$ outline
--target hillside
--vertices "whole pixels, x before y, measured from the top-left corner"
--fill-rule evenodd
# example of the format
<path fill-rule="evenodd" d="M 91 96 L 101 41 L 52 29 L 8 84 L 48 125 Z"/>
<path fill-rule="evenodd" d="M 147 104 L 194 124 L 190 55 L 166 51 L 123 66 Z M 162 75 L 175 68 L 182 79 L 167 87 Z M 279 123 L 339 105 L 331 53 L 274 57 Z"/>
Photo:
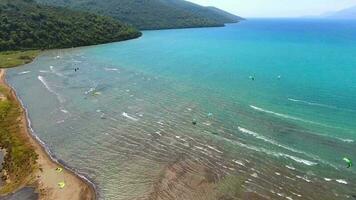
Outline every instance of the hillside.
<path fill-rule="evenodd" d="M 128 23 L 140 29 L 161 29 L 178 28 L 199 27 L 222 26 L 226 23 L 231 23 L 238 22 L 241 18 L 217 9 L 213 9 L 210 7 L 205 7 L 183 0 L 99 0 L 37 0 L 38 2 L 49 5 L 59 6 L 72 8 L 78 10 L 83 10 L 113 17 L 114 18 Z"/>
<path fill-rule="evenodd" d="M 323 17 L 329 18 L 342 19 L 356 19 L 356 6 L 348 8 L 335 12 L 328 13 L 323 15 Z"/>
<path fill-rule="evenodd" d="M 57 8 L 39 5 L 32 0 L 0 0 L 0 51 L 7 50 L 39 49 L 62 48 L 91 45 L 129 39 L 138 37 L 142 34 L 132 27 L 124 25 L 113 19 L 92 14 L 69 10 L 64 8 Z"/>

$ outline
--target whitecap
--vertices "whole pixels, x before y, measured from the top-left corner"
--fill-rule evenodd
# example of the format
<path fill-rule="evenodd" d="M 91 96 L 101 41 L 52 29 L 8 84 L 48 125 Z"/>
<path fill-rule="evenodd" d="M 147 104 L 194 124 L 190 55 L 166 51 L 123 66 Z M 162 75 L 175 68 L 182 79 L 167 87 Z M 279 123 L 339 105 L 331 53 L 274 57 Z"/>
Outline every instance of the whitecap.
<path fill-rule="evenodd" d="M 40 81 L 45 87 L 48 91 L 56 95 L 60 103 L 63 103 L 64 101 L 64 99 L 57 93 L 52 89 L 46 81 L 44 77 L 40 76 L 38 76 L 38 80 L 40 80 Z"/>
<path fill-rule="evenodd" d="M 276 152 L 270 151 L 264 148 L 260 148 L 255 146 L 251 146 L 235 141 L 229 140 L 231 139 L 224 138 L 224 140 L 231 142 L 240 146 L 248 149 L 251 150 L 263 153 L 277 157 L 283 157 L 291 159 L 297 162 L 302 163 L 308 165 L 316 165 L 317 163 L 303 159 L 297 157 L 282 153 L 278 153 Z"/>
<path fill-rule="evenodd" d="M 284 157 L 289 158 L 299 163 L 300 163 L 310 166 L 317 165 L 317 163 L 303 159 L 293 156 L 286 154 L 280 153 L 280 156 Z"/>
<path fill-rule="evenodd" d="M 294 149 L 278 143 L 278 142 L 275 141 L 265 137 L 257 133 L 241 127 L 238 127 L 238 130 L 244 133 L 251 135 L 256 138 L 272 144 L 277 146 L 288 150 L 293 152 L 302 154 L 317 160 L 318 158 L 315 157 L 315 156 L 307 154 L 307 153 Z M 289 158 L 298 162 L 301 163 L 311 166 L 312 165 L 316 165 L 317 163 L 299 158 L 286 154 L 281 154 L 279 155 L 288 158 Z"/>
<path fill-rule="evenodd" d="M 352 143 L 355 141 L 351 139 L 350 139 L 336 138 L 344 142 L 348 143 Z"/>
<path fill-rule="evenodd" d="M 24 71 L 17 74 L 21 75 L 26 74 L 32 72 L 30 71 Z"/>
<path fill-rule="evenodd" d="M 324 178 L 324 180 L 329 182 L 329 181 L 333 180 L 329 178 Z"/>
<path fill-rule="evenodd" d="M 289 115 L 279 113 L 268 110 L 263 109 L 253 105 L 251 105 L 249 106 L 255 110 L 266 113 L 274 115 L 280 117 L 288 119 L 290 119 L 303 122 L 308 123 L 324 126 L 329 127 L 329 126 L 324 124 L 308 120 L 307 120 L 300 118 Z"/>
<path fill-rule="evenodd" d="M 290 98 L 287 99 L 290 101 L 302 103 L 313 106 L 317 106 L 321 107 L 330 108 L 337 109 L 337 107 L 335 106 L 329 105 L 318 103 L 310 102 L 303 100 L 296 99 Z"/>
<path fill-rule="evenodd" d="M 219 153 L 223 153 L 223 152 L 209 145 L 206 145 L 206 147 L 208 147 L 210 149 L 215 151 Z"/>
<path fill-rule="evenodd" d="M 105 71 L 118 71 L 118 69 L 116 68 L 104 68 Z"/>
<path fill-rule="evenodd" d="M 125 112 L 123 112 L 122 115 L 123 116 L 129 119 L 134 121 L 138 121 L 138 119 L 130 116 Z"/>
<path fill-rule="evenodd" d="M 67 114 L 68 113 L 70 112 L 64 109 L 61 109 L 62 112 Z"/>
<path fill-rule="evenodd" d="M 89 90 L 84 93 L 87 94 L 88 94 L 96 90 L 94 89 L 96 88 L 90 88 Z"/>
<path fill-rule="evenodd" d="M 342 184 L 347 184 L 349 183 L 345 180 L 341 179 L 336 179 L 335 181 Z"/>
<path fill-rule="evenodd" d="M 289 165 L 285 165 L 285 167 L 292 170 L 296 170 L 297 169 Z"/>
<path fill-rule="evenodd" d="M 307 176 L 302 177 L 298 175 L 296 175 L 297 178 L 305 180 L 307 182 L 311 182 L 311 180 L 306 177 Z"/>
<path fill-rule="evenodd" d="M 232 160 L 233 162 L 237 164 L 245 167 L 245 165 L 242 161 L 236 160 Z"/>

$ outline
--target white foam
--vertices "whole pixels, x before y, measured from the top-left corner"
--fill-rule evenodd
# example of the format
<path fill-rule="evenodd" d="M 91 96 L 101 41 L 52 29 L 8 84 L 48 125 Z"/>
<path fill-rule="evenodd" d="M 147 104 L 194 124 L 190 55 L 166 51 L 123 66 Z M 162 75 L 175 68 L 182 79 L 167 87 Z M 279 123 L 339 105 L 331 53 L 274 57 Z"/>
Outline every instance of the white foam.
<path fill-rule="evenodd" d="M 39 70 L 40 73 L 49 73 L 49 71 L 43 70 Z"/>
<path fill-rule="evenodd" d="M 206 147 L 208 147 L 210 149 L 222 154 L 223 152 L 209 145 L 206 145 Z"/>
<path fill-rule="evenodd" d="M 279 176 L 281 175 L 281 174 L 277 172 L 274 173 Z"/>
<path fill-rule="evenodd" d="M 258 139 L 260 139 L 264 141 L 280 147 L 291 151 L 297 153 L 303 154 L 307 156 L 315 159 L 314 156 L 307 154 L 304 152 L 288 147 L 278 143 L 278 142 L 275 141 L 265 137 L 257 133 L 241 127 L 238 127 L 238 130 L 242 132 L 253 136 Z M 310 166 L 314 165 L 318 164 L 317 163 L 299 158 L 286 154 L 280 154 L 280 156 L 281 156 L 292 159 L 293 160 Z"/>
<path fill-rule="evenodd" d="M 236 160 L 232 160 L 233 162 L 237 164 L 245 167 L 245 165 L 242 161 Z"/>
<path fill-rule="evenodd" d="M 54 66 L 50 66 L 50 68 L 51 72 L 57 75 L 58 76 L 63 77 L 64 75 L 58 72 L 54 69 Z"/>
<path fill-rule="evenodd" d="M 324 180 L 329 182 L 329 181 L 333 180 L 329 178 L 324 178 Z"/>
<path fill-rule="evenodd" d="M 308 165 L 314 165 L 318 164 L 311 161 L 306 160 L 293 156 L 287 154 L 274 152 L 266 149 L 264 148 L 260 148 L 255 146 L 251 146 L 235 141 L 229 140 L 231 139 L 224 138 L 224 140 L 228 141 L 240 146 L 248 149 L 251 150 L 263 153 L 277 157 L 281 157 L 288 158 L 300 163 Z"/>
<path fill-rule="evenodd" d="M 90 88 L 89 90 L 84 93 L 87 94 L 88 94 L 96 90 L 94 89 L 96 88 Z"/>
<path fill-rule="evenodd" d="M 341 179 L 336 179 L 335 181 L 342 184 L 347 184 L 349 183 L 345 180 Z"/>
<path fill-rule="evenodd" d="M 285 165 L 285 167 L 292 170 L 296 170 L 297 169 L 289 165 Z"/>
<path fill-rule="evenodd" d="M 118 71 L 118 69 L 116 68 L 104 68 L 105 71 Z"/>
<path fill-rule="evenodd" d="M 274 115 L 280 117 L 288 119 L 290 119 L 303 122 L 307 123 L 320 125 L 323 126 L 329 127 L 329 126 L 316 122 L 311 121 L 296 117 L 288 115 L 275 112 L 268 110 L 263 109 L 253 105 L 251 105 L 249 106 L 255 110 L 266 113 Z"/>
<path fill-rule="evenodd" d="M 130 116 L 125 112 L 123 112 L 122 115 L 123 116 L 129 119 L 134 121 L 138 121 L 138 119 Z"/>
<path fill-rule="evenodd" d="M 278 143 L 278 142 L 275 141 L 265 137 L 257 133 L 247 129 L 240 127 L 238 127 L 238 130 L 244 133 L 251 135 L 256 138 L 272 144 L 280 147 L 284 148 L 293 152 L 304 154 L 305 154 L 304 152 L 300 151 L 294 149 L 283 145 Z"/>
<path fill-rule="evenodd" d="M 355 141 L 351 139 L 350 139 L 336 138 L 344 142 L 348 143 L 352 143 Z"/>
<path fill-rule="evenodd" d="M 310 102 L 303 100 L 296 99 L 290 98 L 287 99 L 290 101 L 302 103 L 313 106 L 317 106 L 321 107 L 330 108 L 337 109 L 337 107 L 335 106 L 329 105 L 318 103 Z"/>
<path fill-rule="evenodd" d="M 305 180 L 307 182 L 311 182 L 311 180 L 306 177 L 307 176 L 302 177 L 298 175 L 296 175 L 297 178 Z"/>
<path fill-rule="evenodd" d="M 280 153 L 280 156 L 284 157 L 289 158 L 299 163 L 301 163 L 306 165 L 311 166 L 317 165 L 317 163 L 303 159 L 293 156 L 286 154 Z"/>
<path fill-rule="evenodd" d="M 24 71 L 17 74 L 21 75 L 26 74 L 32 72 L 30 71 Z"/>
<path fill-rule="evenodd" d="M 39 76 L 38 75 L 38 80 L 42 81 L 41 82 L 45 87 L 48 91 L 56 95 L 58 99 L 60 102 L 61 103 L 65 102 L 64 101 L 64 99 L 57 93 L 51 88 L 44 78 L 45 77 Z"/>
<path fill-rule="evenodd" d="M 64 109 L 61 109 L 62 112 L 67 114 L 68 113 L 70 112 Z"/>
<path fill-rule="evenodd" d="M 302 197 L 302 195 L 292 192 L 291 193 L 299 197 Z"/>

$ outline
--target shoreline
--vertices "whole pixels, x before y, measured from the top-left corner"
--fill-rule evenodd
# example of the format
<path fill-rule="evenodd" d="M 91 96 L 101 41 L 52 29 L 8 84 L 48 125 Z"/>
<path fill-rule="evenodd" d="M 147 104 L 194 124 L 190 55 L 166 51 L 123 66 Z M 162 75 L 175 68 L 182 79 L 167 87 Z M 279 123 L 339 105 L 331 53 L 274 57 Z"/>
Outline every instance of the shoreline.
<path fill-rule="evenodd" d="M 26 109 L 14 90 L 6 81 L 5 77 L 6 69 L 0 69 L 0 84 L 9 89 L 11 96 L 15 99 L 16 103 L 20 105 L 21 109 L 21 115 L 19 122 L 21 133 L 29 142 L 33 147 L 38 156 L 37 162 L 38 168 L 30 175 L 30 179 L 26 183 L 16 190 L 18 190 L 25 186 L 35 186 L 37 192 L 38 192 L 40 200 L 69 200 L 67 199 L 76 200 L 93 200 L 97 199 L 97 196 L 94 184 L 85 177 L 77 173 L 66 165 L 61 163 L 51 155 L 49 150 L 47 150 L 42 141 L 35 135 L 31 129 L 31 124 L 28 118 L 28 114 Z M 64 189 L 59 188 L 58 183 L 63 181 L 65 185 Z M 58 172 L 54 169 L 59 168 L 63 168 L 63 172 Z"/>

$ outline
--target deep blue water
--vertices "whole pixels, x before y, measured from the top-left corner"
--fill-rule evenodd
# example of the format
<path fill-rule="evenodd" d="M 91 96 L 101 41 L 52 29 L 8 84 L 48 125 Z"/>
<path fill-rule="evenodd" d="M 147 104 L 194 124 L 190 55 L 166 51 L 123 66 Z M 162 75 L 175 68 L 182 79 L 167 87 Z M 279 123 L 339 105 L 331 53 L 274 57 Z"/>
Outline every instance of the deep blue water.
<path fill-rule="evenodd" d="M 143 37 L 136 40 L 75 49 L 47 51 L 34 62 L 24 67 L 9 70 L 7 77 L 28 109 L 34 131 L 45 142 L 55 155 L 95 181 L 98 186 L 100 195 L 106 199 L 125 199 L 145 196 L 166 166 L 184 155 L 186 160 L 192 160 L 225 176 L 236 175 L 251 176 L 245 183 L 246 189 L 274 199 L 350 199 L 355 185 L 356 171 L 354 167 L 347 169 L 342 157 L 356 160 L 356 78 L 356 22 L 348 21 L 298 20 L 250 20 L 220 28 L 208 28 L 154 31 L 145 31 Z M 197 121 L 197 125 L 192 124 L 193 119 Z M 74 73 L 76 67 L 81 69 Z"/>

